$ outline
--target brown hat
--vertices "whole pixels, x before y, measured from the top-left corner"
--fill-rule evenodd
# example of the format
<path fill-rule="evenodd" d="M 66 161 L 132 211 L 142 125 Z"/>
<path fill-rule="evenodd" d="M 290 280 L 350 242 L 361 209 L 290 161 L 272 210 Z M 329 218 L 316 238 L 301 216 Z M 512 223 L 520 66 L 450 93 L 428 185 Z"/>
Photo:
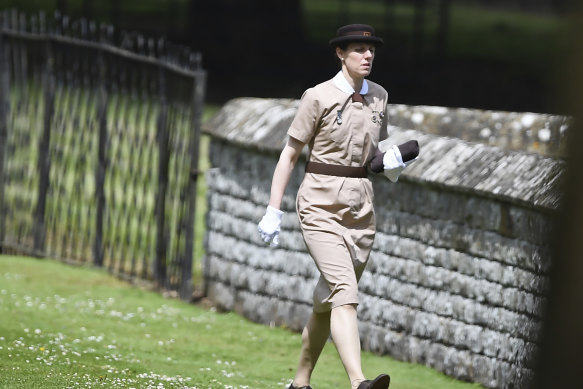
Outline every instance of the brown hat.
<path fill-rule="evenodd" d="M 332 46 L 336 46 L 353 42 L 361 42 L 372 43 L 379 47 L 385 42 L 379 37 L 375 36 L 375 31 L 372 26 L 364 24 L 349 24 L 351 25 L 346 25 L 339 28 L 336 33 L 336 37 L 330 40 L 329 43 Z"/>

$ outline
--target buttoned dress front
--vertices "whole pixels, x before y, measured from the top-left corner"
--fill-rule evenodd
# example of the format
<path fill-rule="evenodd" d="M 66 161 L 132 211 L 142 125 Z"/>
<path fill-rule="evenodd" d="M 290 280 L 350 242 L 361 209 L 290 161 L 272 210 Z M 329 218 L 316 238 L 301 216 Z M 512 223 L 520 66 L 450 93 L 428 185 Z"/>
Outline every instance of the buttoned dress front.
<path fill-rule="evenodd" d="M 306 173 L 298 191 L 296 205 L 305 243 L 321 274 L 314 292 L 314 312 L 326 312 L 339 305 L 358 304 L 357 283 L 364 270 L 373 244 L 375 233 L 375 215 L 373 205 L 374 196 L 371 181 L 367 178 L 340 177 L 313 173 Z M 308 160 L 328 164 L 359 167 L 366 166 L 375 153 L 379 142 L 386 137 L 387 129 L 387 92 L 378 84 L 365 80 L 360 93 L 364 98 L 364 102 L 353 102 L 350 94 L 354 92 L 340 71 L 334 78 L 307 90 L 303 95 L 295 117 L 288 131 L 288 135 L 308 145 Z"/>

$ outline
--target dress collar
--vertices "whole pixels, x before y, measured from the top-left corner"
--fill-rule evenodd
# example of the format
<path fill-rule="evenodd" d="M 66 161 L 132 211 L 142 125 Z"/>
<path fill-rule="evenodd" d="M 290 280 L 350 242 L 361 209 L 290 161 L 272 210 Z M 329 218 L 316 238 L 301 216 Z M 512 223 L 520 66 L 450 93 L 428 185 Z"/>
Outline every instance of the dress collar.
<path fill-rule="evenodd" d="M 341 70 L 334 76 L 333 80 L 334 84 L 341 90 L 346 93 L 351 95 L 355 92 L 352 86 L 348 83 Z M 366 79 L 364 79 L 360 92 L 361 95 L 365 95 L 368 91 L 368 84 Z"/>

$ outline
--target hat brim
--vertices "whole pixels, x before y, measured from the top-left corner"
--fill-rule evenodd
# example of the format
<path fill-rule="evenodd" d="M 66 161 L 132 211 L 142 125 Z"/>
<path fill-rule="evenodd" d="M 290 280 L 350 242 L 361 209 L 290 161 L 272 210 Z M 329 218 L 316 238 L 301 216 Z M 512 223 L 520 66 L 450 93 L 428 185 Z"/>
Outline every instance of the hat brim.
<path fill-rule="evenodd" d="M 385 43 L 381 38 L 374 36 L 368 36 L 354 35 L 352 36 L 348 35 L 346 36 L 338 37 L 334 38 L 329 41 L 329 45 L 333 47 L 336 46 L 348 43 L 358 42 L 371 43 L 375 44 L 376 47 L 381 46 Z"/>

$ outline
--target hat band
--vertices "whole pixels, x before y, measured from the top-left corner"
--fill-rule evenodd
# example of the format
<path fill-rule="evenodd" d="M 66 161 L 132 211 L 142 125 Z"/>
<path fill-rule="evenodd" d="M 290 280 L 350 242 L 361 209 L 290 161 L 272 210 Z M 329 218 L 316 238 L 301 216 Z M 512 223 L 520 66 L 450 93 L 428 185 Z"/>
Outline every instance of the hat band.
<path fill-rule="evenodd" d="M 345 33 L 341 36 L 358 36 L 371 37 L 374 35 L 369 31 L 350 31 Z"/>

